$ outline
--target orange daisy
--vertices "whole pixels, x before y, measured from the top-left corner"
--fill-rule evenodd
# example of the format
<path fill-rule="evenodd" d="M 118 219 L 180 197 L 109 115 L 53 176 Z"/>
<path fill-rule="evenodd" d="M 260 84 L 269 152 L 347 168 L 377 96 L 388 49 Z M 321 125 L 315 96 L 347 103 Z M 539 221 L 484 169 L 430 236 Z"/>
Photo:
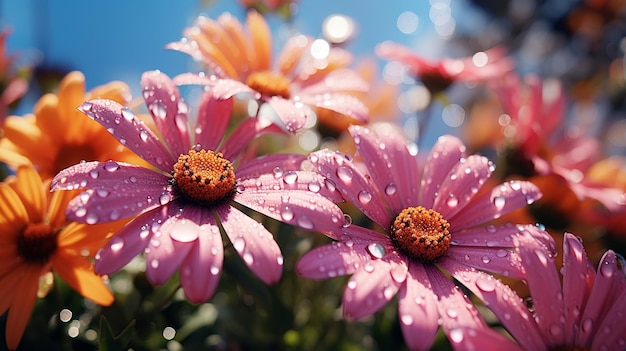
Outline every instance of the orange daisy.
<path fill-rule="evenodd" d="M 113 301 L 113 295 L 101 278 L 93 272 L 93 263 L 86 257 L 92 257 L 104 243 L 111 232 L 120 228 L 123 223 L 119 222 L 94 225 L 81 224 L 67 221 L 64 213 L 70 199 L 78 194 L 73 191 L 49 193 L 49 181 L 43 181 L 32 166 L 20 166 L 15 176 L 0 184 L 0 316 L 8 311 L 6 335 L 8 349 L 16 349 L 27 325 L 38 297 L 44 297 L 51 285 L 39 283 L 54 272 L 78 293 L 100 305 L 110 305 Z"/>
<path fill-rule="evenodd" d="M 97 123 L 78 111 L 77 107 L 85 101 L 97 97 L 107 98 L 125 104 L 130 98 L 130 89 L 126 84 L 116 81 L 96 88 L 89 92 L 85 92 L 85 78 L 82 73 L 75 71 L 64 77 L 59 86 L 57 94 L 46 94 L 39 99 L 34 108 L 33 114 L 23 116 L 10 116 L 5 120 L 3 137 L 0 141 L 0 160 L 14 169 L 20 165 L 33 164 L 44 179 L 51 178 L 62 169 L 82 161 L 105 161 L 111 159 L 119 161 L 136 162 L 138 157 L 122 146 L 119 142 Z"/>

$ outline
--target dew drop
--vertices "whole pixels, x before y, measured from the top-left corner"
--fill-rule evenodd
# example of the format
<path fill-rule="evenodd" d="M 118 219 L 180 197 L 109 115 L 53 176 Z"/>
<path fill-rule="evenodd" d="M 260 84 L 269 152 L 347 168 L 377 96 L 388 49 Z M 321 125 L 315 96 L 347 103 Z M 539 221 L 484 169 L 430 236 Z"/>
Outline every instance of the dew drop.
<path fill-rule="evenodd" d="M 120 218 L 120 214 L 118 210 L 113 210 L 110 214 L 110 220 L 114 221 Z"/>
<path fill-rule="evenodd" d="M 451 194 L 446 203 L 448 207 L 453 208 L 457 206 L 458 204 L 458 200 L 455 196 Z"/>
<path fill-rule="evenodd" d="M 485 292 L 492 292 L 495 290 L 496 286 L 496 281 L 493 277 L 486 275 L 480 275 L 476 280 L 476 286 L 480 289 Z"/>
<path fill-rule="evenodd" d="M 502 258 L 506 257 L 508 255 L 508 251 L 504 249 L 499 249 L 498 251 L 497 249 L 496 255 L 497 257 Z"/>
<path fill-rule="evenodd" d="M 487 264 L 491 262 L 491 258 L 487 256 L 483 256 L 482 258 L 482 262 L 485 264 Z"/>
<path fill-rule="evenodd" d="M 385 253 L 385 249 L 381 244 L 377 243 L 370 243 L 366 248 L 367 250 L 373 258 L 379 259 L 385 256 L 386 252 Z"/>
<path fill-rule="evenodd" d="M 123 108 L 121 111 L 123 118 L 129 122 L 132 122 L 134 118 L 134 115 L 131 110 L 127 108 Z"/>
<path fill-rule="evenodd" d="M 390 300 L 395 294 L 395 292 L 392 286 L 388 286 L 384 288 L 383 292 L 383 296 L 388 300 Z"/>
<path fill-rule="evenodd" d="M 283 172 L 282 168 L 278 167 L 276 167 L 273 169 L 273 173 L 275 178 L 279 178 L 283 176 Z"/>
<path fill-rule="evenodd" d="M 347 288 L 350 289 L 356 289 L 357 285 L 357 284 L 356 280 L 352 279 L 350 279 L 347 284 Z"/>
<path fill-rule="evenodd" d="M 93 224 L 97 223 L 99 218 L 98 217 L 95 213 L 89 213 L 86 217 L 86 223 L 89 224 Z"/>
<path fill-rule="evenodd" d="M 365 205 L 369 203 L 372 199 L 372 196 L 369 192 L 365 191 L 360 191 L 358 194 L 358 199 L 361 204 Z"/>
<path fill-rule="evenodd" d="M 162 205 L 164 205 L 168 203 L 172 200 L 172 198 L 171 194 L 167 192 L 163 192 L 160 196 L 159 199 L 159 203 Z"/>
<path fill-rule="evenodd" d="M 314 227 L 314 225 L 312 221 L 308 218 L 303 216 L 297 219 L 297 225 L 305 229 L 312 230 Z"/>
<path fill-rule="evenodd" d="M 497 196 L 493 198 L 493 203 L 497 210 L 502 210 L 504 206 L 506 201 L 504 197 L 500 196 Z"/>
<path fill-rule="evenodd" d="M 96 193 L 98 196 L 103 198 L 108 196 L 111 193 L 106 189 L 102 188 L 98 188 L 97 190 L 96 188 Z"/>
<path fill-rule="evenodd" d="M 253 255 L 248 251 L 246 251 L 243 255 L 242 257 L 245 263 L 249 265 L 252 265 L 254 261 Z"/>
<path fill-rule="evenodd" d="M 119 169 L 120 167 L 118 163 L 114 161 L 110 160 L 106 162 L 104 166 L 104 169 L 109 172 L 113 172 Z"/>
<path fill-rule="evenodd" d="M 330 179 L 326 178 L 324 181 L 325 185 L 326 188 L 331 192 L 335 191 L 336 190 L 336 186 L 334 182 Z"/>
<path fill-rule="evenodd" d="M 391 183 L 385 187 L 385 193 L 390 196 L 396 193 L 397 191 L 397 187 L 395 184 Z"/>
<path fill-rule="evenodd" d="M 591 332 L 593 327 L 593 323 L 592 319 L 588 318 L 584 320 L 582 324 L 582 329 L 584 333 L 589 333 Z"/>
<path fill-rule="evenodd" d="M 99 171 L 96 169 L 91 169 L 93 170 L 89 171 L 89 174 L 92 179 L 97 179 L 99 175 Z"/>
<path fill-rule="evenodd" d="M 451 342 L 454 343 L 459 344 L 463 342 L 464 337 L 463 330 L 461 329 L 454 329 L 450 331 L 449 336 Z"/>
<path fill-rule="evenodd" d="M 613 275 L 614 271 L 614 267 L 608 261 L 604 261 L 602 264 L 601 268 L 600 266 L 600 271 L 603 276 L 607 278 L 609 278 Z"/>
<path fill-rule="evenodd" d="M 149 105 L 149 109 L 153 115 L 159 118 L 164 119 L 167 115 L 167 107 L 162 101 L 158 100 L 156 101 L 155 101 Z"/>
<path fill-rule="evenodd" d="M 233 246 L 238 252 L 242 252 L 244 250 L 245 246 L 245 242 L 243 238 L 239 237 L 233 241 Z"/>
<path fill-rule="evenodd" d="M 352 217 L 348 214 L 344 214 L 344 223 L 342 225 L 343 228 L 345 228 L 349 227 L 352 223 Z"/>
<path fill-rule="evenodd" d="M 292 185 L 297 181 L 298 175 L 295 171 L 287 171 L 283 177 L 283 181 L 287 184 Z"/>
<path fill-rule="evenodd" d="M 309 191 L 316 193 L 320 191 L 321 189 L 321 187 L 319 183 L 317 182 L 312 182 L 308 184 L 308 187 Z"/>
<path fill-rule="evenodd" d="M 148 136 L 149 136 L 147 131 L 142 129 L 140 132 L 140 137 L 142 141 L 146 142 L 148 140 Z"/>
<path fill-rule="evenodd" d="M 75 216 L 78 217 L 84 217 L 86 215 L 87 211 L 85 207 L 83 206 L 79 206 L 74 213 Z"/>
<path fill-rule="evenodd" d="M 405 325 L 412 325 L 414 321 L 413 317 L 412 316 L 407 314 L 403 314 L 400 318 L 401 323 Z"/>
<path fill-rule="evenodd" d="M 119 252 L 123 247 L 124 246 L 124 242 L 123 239 L 117 236 L 114 236 L 111 240 L 109 244 L 110 249 L 115 253 Z"/>
<path fill-rule="evenodd" d="M 285 206 L 283 210 L 281 212 L 281 218 L 285 221 L 289 222 L 290 221 L 294 218 L 294 213 L 292 209 L 290 207 L 286 206 Z"/>
<path fill-rule="evenodd" d="M 215 264 L 212 264 L 210 267 L 210 272 L 212 275 L 216 275 L 219 274 L 220 270 L 220 267 Z"/>
<path fill-rule="evenodd" d="M 155 269 L 158 268 L 160 263 L 159 262 L 157 259 L 152 259 L 150 262 L 150 266 Z"/>
<path fill-rule="evenodd" d="M 345 166 L 341 166 L 336 170 L 336 174 L 339 178 L 341 180 L 345 183 L 350 183 L 352 179 L 353 175 L 353 173 L 351 169 Z"/>

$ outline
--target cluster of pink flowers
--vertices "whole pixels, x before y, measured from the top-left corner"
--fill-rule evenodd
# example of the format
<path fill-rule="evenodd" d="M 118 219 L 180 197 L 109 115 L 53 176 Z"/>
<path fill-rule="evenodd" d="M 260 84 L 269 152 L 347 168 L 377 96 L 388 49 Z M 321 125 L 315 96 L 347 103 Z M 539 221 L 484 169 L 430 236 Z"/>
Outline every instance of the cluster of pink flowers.
<path fill-rule="evenodd" d="M 441 329 L 455 350 L 498 350 L 506 348 L 531 350 L 578 349 L 613 350 L 626 349 L 626 325 L 620 322 L 626 312 L 626 278 L 623 259 L 611 249 L 604 253 L 596 271 L 576 233 L 556 233 L 515 214 L 540 201 L 547 190 L 534 182 L 536 176 L 554 175 L 562 178 L 580 200 L 595 200 L 595 210 L 623 214 L 626 205 L 624 189 L 585 179 L 585 172 L 594 162 L 584 135 L 563 132 L 557 141 L 552 138 L 560 126 L 565 103 L 562 89 L 548 102 L 542 100 L 541 80 L 533 76 L 523 80 L 514 74 L 514 61 L 500 48 L 484 51 L 485 61 L 477 66 L 471 58 L 428 62 L 414 50 L 386 41 L 376 51 L 383 59 L 401 61 L 434 94 L 444 93 L 451 84 L 461 81 L 488 83 L 499 93 L 507 118 L 503 140 L 496 147 L 514 154 L 514 166 L 525 166 L 525 172 L 511 172 L 495 178 L 496 164 L 487 157 L 470 151 L 460 137 L 443 134 L 426 152 L 406 138 L 398 124 L 368 120 L 368 102 L 357 97 L 370 86 L 352 67 L 351 53 L 334 46 L 323 59 L 309 55 L 315 39 L 298 33 L 288 40 L 276 60 L 272 60 L 272 36 L 264 17 L 256 11 L 249 11 L 245 26 L 228 13 L 215 20 L 200 16 L 180 41 L 167 44 L 167 48 L 189 55 L 202 64 L 202 73 L 190 72 L 171 77 L 164 71 L 145 72 L 141 79 L 143 106 L 137 109 L 114 100 L 94 97 L 74 107 L 139 157 L 139 161 L 86 159 L 56 173 L 49 186 L 52 192 L 76 191 L 65 212 L 69 221 L 93 225 L 124 220 L 125 224 L 105 241 L 94 256 L 94 272 L 102 276 L 115 275 L 137 256 L 145 257 L 145 272 L 150 283 L 160 286 L 177 274 L 186 300 L 195 303 L 210 301 L 218 287 L 225 257 L 223 233 L 246 266 L 266 285 L 280 282 L 285 260 L 278 240 L 260 218 L 268 218 L 317 236 L 326 236 L 331 241 L 296 258 L 295 271 L 304 278 L 325 279 L 348 276 L 341 300 L 344 317 L 350 321 L 371 317 L 389 303 L 397 303 L 397 313 L 405 344 L 412 350 L 429 350 Z M 289 138 L 315 126 L 315 113 L 330 112 L 349 118 L 353 124 L 345 131 L 347 147 L 323 148 L 308 152 L 268 152 L 260 140 L 275 136 Z M 180 86 L 198 85 L 203 93 L 197 103 L 188 102 Z M 509 282 L 520 282 L 530 291 L 531 306 Z M 483 305 L 496 316 L 497 328 L 485 319 Z M 563 251 L 563 267 L 559 273 L 554 260 Z M 0 303 L 0 313 L 5 313 L 10 304 Z M 562 250 L 555 241 L 556 236 L 564 242 Z"/>

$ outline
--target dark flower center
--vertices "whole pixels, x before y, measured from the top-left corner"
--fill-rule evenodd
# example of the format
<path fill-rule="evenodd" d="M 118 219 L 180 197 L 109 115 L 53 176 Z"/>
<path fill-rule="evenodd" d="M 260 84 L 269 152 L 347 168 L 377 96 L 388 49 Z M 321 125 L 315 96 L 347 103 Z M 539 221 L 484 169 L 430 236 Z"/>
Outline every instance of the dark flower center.
<path fill-rule="evenodd" d="M 290 98 L 290 82 L 288 78 L 278 73 L 268 71 L 252 72 L 245 81 L 246 85 L 265 96 L 279 96 L 286 99 Z"/>
<path fill-rule="evenodd" d="M 419 73 L 419 79 L 430 92 L 435 95 L 445 90 L 454 82 L 454 78 L 444 75 L 437 70 L 428 70 Z"/>
<path fill-rule="evenodd" d="M 174 166 L 173 181 L 177 189 L 180 196 L 190 201 L 205 205 L 212 205 L 230 199 L 235 191 L 236 180 L 233 167 L 230 161 L 223 157 L 223 153 L 203 150 L 197 151 L 191 150 L 186 154 L 180 154 L 177 162 Z"/>
<path fill-rule="evenodd" d="M 57 233 L 53 231 L 49 225 L 41 223 L 35 224 L 32 223 L 27 225 L 25 229 L 18 235 L 17 242 L 17 250 L 18 256 L 28 262 L 43 264 L 49 261 L 50 257 L 55 251 L 57 248 Z"/>
<path fill-rule="evenodd" d="M 450 242 L 449 223 L 444 219 L 440 213 L 431 209 L 428 210 L 421 206 L 416 207 L 410 207 L 402 210 L 393 223 L 391 230 L 391 239 L 397 249 L 412 258 L 424 262 L 431 262 L 444 254 L 450 246 Z"/>
<path fill-rule="evenodd" d="M 52 172 L 56 173 L 68 167 L 76 164 L 83 160 L 93 160 L 96 158 L 96 154 L 90 146 L 84 145 L 63 145 L 60 149 L 55 159 Z"/>

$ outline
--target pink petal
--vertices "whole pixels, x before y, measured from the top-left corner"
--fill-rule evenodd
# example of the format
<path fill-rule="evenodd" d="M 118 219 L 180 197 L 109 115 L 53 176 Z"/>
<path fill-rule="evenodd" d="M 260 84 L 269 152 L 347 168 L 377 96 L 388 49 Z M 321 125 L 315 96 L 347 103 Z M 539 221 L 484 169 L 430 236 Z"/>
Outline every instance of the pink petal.
<path fill-rule="evenodd" d="M 460 231 L 456 231 L 456 228 L 450 228 L 451 236 L 451 245 L 457 246 L 500 247 L 515 247 L 514 237 L 520 232 L 520 227 L 509 223 L 501 226 L 490 225 L 485 227 L 477 227 L 469 229 L 464 229 Z"/>
<path fill-rule="evenodd" d="M 146 274 L 149 281 L 155 285 L 161 285 L 171 278 L 194 245 L 194 241 L 181 242 L 173 239 L 171 232 L 183 229 L 178 227 L 182 222 L 197 226 L 194 219 L 188 220 L 170 215 L 155 232 L 149 243 L 146 258 Z M 185 216 L 184 211 L 181 216 Z M 199 227 L 195 229 L 199 232 Z"/>
<path fill-rule="evenodd" d="M 307 191 L 313 194 L 319 194 L 335 202 L 342 201 L 341 193 L 334 191 L 330 192 L 328 188 L 324 186 L 324 179 L 319 173 L 300 171 L 283 171 L 282 168 L 275 169 L 275 172 L 251 178 L 238 178 L 237 181 L 238 190 L 241 191 L 262 193 L 266 191 L 287 190 L 292 190 Z"/>
<path fill-rule="evenodd" d="M 407 148 L 405 139 L 401 137 L 401 131 L 394 128 L 381 128 L 372 133 L 368 128 L 357 126 L 350 126 L 349 130 L 356 145 L 357 151 L 362 157 L 374 183 L 378 186 L 380 193 L 386 200 L 394 214 L 398 214 L 405 208 L 416 205 L 418 192 L 419 171 L 416 157 L 412 156 Z M 391 171 L 401 169 L 401 172 Z"/>
<path fill-rule="evenodd" d="M 336 189 L 341 192 L 342 196 L 360 209 L 366 215 L 384 228 L 389 228 L 391 224 L 391 219 L 390 215 L 387 211 L 386 205 L 383 199 L 379 198 L 377 189 L 375 185 L 371 183 L 351 161 L 351 157 L 343 155 L 339 153 L 328 150 L 322 150 L 313 153 L 309 156 L 309 160 L 326 179 L 326 185 Z"/>
<path fill-rule="evenodd" d="M 301 154 L 291 154 L 266 154 L 245 162 L 241 164 L 237 167 L 236 172 L 238 178 L 253 178 L 265 174 L 274 173 L 279 178 L 287 171 L 294 171 L 301 170 L 302 163 L 306 160 L 306 156 Z"/>
<path fill-rule="evenodd" d="M 348 281 L 342 297 L 344 315 L 351 320 L 356 320 L 370 316 L 380 309 L 394 297 L 402 284 L 392 278 L 391 270 L 397 265 L 404 264 L 400 262 L 387 261 L 386 259 L 373 259 L 355 272 Z"/>
<path fill-rule="evenodd" d="M 485 157 L 477 155 L 471 155 L 458 162 L 456 166 L 446 175 L 440 185 L 439 192 L 441 195 L 436 198 L 432 208 L 437 211 L 445 218 L 451 218 L 461 209 L 466 206 L 490 176 L 493 170 L 493 164 Z"/>
<path fill-rule="evenodd" d="M 433 292 L 428 276 L 422 264 L 409 263 L 409 276 L 400 290 L 398 302 L 398 311 L 400 323 L 405 341 L 410 350 L 426 350 L 430 348 L 433 342 L 439 327 L 438 321 L 439 315 L 436 305 L 432 302 L 437 300 L 437 296 Z"/>
<path fill-rule="evenodd" d="M 111 100 L 96 99 L 83 103 L 78 109 L 92 119 L 99 123 L 104 127 L 121 143 L 140 157 L 156 167 L 166 172 L 171 172 L 171 166 L 177 161 L 164 146 L 155 134 L 146 126 L 142 120 L 135 116 L 131 110 Z"/>
<path fill-rule="evenodd" d="M 169 215 L 167 207 L 161 207 L 142 214 L 128 223 L 118 231 L 96 255 L 95 266 L 95 272 L 100 275 L 109 275 L 121 269 L 144 250 L 148 245 L 151 238 L 162 222 L 166 220 Z"/>
<path fill-rule="evenodd" d="M 368 122 L 369 118 L 369 109 L 362 101 L 351 95 L 339 93 L 323 93 L 325 94 L 307 95 L 298 95 L 299 101 L 305 104 L 334 111 L 353 118 L 360 122 Z"/>
<path fill-rule="evenodd" d="M 346 220 L 342 211 L 334 202 L 318 194 L 307 191 L 269 190 L 261 192 L 249 192 L 244 190 L 243 192 L 238 192 L 235 196 L 233 200 L 269 217 L 307 230 L 316 231 L 332 231 L 340 229 L 344 225 L 346 225 Z"/>
<path fill-rule="evenodd" d="M 512 351 L 523 351 L 523 349 L 509 338 L 493 329 L 488 327 L 478 328 L 472 327 L 460 326 L 453 329 L 448 333 L 448 337 L 455 351 L 473 351 L 477 350 L 484 351 L 499 351 L 503 350 Z"/>
<path fill-rule="evenodd" d="M 412 72 L 419 75 L 422 71 L 426 71 L 436 69 L 436 65 L 418 56 L 406 47 L 402 45 L 387 41 L 380 44 L 376 47 L 376 54 L 385 60 L 398 61 L 409 66 Z"/>
<path fill-rule="evenodd" d="M 168 189 L 168 177 L 164 175 L 142 167 L 111 161 L 105 162 L 88 162 L 79 164 L 59 172 L 52 182 L 52 190 L 67 190 L 85 188 L 89 189 L 70 201 L 67 210 L 67 217 L 78 222 L 93 224 L 107 222 L 129 217 L 162 204 L 173 197 Z"/>
<path fill-rule="evenodd" d="M 451 246 L 446 253 L 446 256 L 468 266 L 496 274 L 520 279 L 525 277 L 525 271 L 521 265 L 519 255 L 514 251 L 510 249 L 500 248 L 454 246 Z"/>
<path fill-rule="evenodd" d="M 231 119 L 231 115 L 233 108 L 233 103 L 232 99 L 218 99 L 208 92 L 203 94 L 198 107 L 198 112 L 197 121 L 195 129 L 195 143 L 201 145 L 203 149 L 216 150 L 224 137 L 227 128 Z"/>
<path fill-rule="evenodd" d="M 534 242 L 526 240 L 520 247 L 520 254 L 524 265 L 528 273 L 526 279 L 534 304 L 537 323 L 545 338 L 550 345 L 562 345 L 564 341 L 564 328 L 571 328 L 564 324 L 563 315 L 566 313 L 563 301 L 563 292 L 561 288 L 561 281 L 555 266 L 554 257 L 547 252 L 542 246 Z"/>
<path fill-rule="evenodd" d="M 598 266 L 597 273 L 586 304 L 584 312 L 581 317 L 582 327 L 577 336 L 577 345 L 585 345 L 597 335 L 602 332 L 599 328 L 600 322 L 610 309 L 618 297 L 623 294 L 625 287 L 625 278 L 623 270 L 618 264 L 615 253 L 609 249 L 603 256 Z"/>
<path fill-rule="evenodd" d="M 489 309 L 494 312 L 501 322 L 522 347 L 524 350 L 546 350 L 542 335 L 539 331 L 532 316 L 519 296 L 505 284 L 488 274 L 463 265 L 453 260 L 444 257 L 439 260 L 439 264 L 443 267 L 455 278 L 482 300 Z"/>
<path fill-rule="evenodd" d="M 561 270 L 563 277 L 563 297 L 566 314 L 566 325 L 579 325 L 581 316 L 583 310 L 592 286 L 596 275 L 595 268 L 592 263 L 588 259 L 581 241 L 573 235 L 569 233 L 565 233 L 563 243 L 563 266 Z M 573 340 L 575 335 L 575 328 L 566 328 L 565 333 L 566 333 L 565 340 Z"/>
<path fill-rule="evenodd" d="M 428 156 L 424 165 L 424 169 L 420 185 L 421 188 L 418 203 L 427 208 L 433 208 L 433 204 L 436 199 L 441 183 L 441 175 L 448 174 L 453 167 L 458 163 L 460 159 L 464 157 L 466 149 L 460 139 L 450 135 L 445 135 L 439 137 Z"/>
<path fill-rule="evenodd" d="M 178 88 L 168 76 L 158 71 L 152 71 L 143 73 L 141 82 L 142 86 L 142 91 L 145 102 L 159 131 L 165 140 L 173 155 L 185 154 L 191 149 L 189 127 L 187 117 L 188 108 L 182 99 Z"/>
<path fill-rule="evenodd" d="M 296 270 L 300 275 L 310 279 L 322 279 L 353 274 L 358 268 L 368 264 L 369 261 L 376 258 L 382 258 L 386 252 L 391 253 L 394 249 L 388 237 L 380 233 L 364 228 L 357 226 L 350 226 L 337 233 L 336 238 L 342 239 L 329 245 L 325 245 L 314 249 L 302 256 L 297 263 Z M 376 257 L 369 251 L 373 252 L 381 257 Z"/>
<path fill-rule="evenodd" d="M 295 132 L 301 129 L 304 125 L 308 117 L 312 112 L 309 107 L 302 102 L 298 102 L 274 96 L 275 97 L 270 98 L 268 102 L 283 123 L 285 129 L 290 132 Z"/>
<path fill-rule="evenodd" d="M 626 310 L 626 292 L 623 288 L 620 295 L 616 295 L 614 303 L 604 317 L 597 329 L 599 331 L 593 338 L 591 345 L 591 350 L 619 350 L 624 348 L 626 331 L 626 323 L 624 323 L 624 314 Z"/>
<path fill-rule="evenodd" d="M 475 197 L 460 211 L 455 215 L 447 219 L 451 227 L 464 228 L 487 222 L 488 220 L 496 219 L 509 212 L 532 203 L 541 197 L 540 191 L 534 184 L 524 181 L 513 180 L 504 183 L 494 188 L 490 191 L 484 192 Z"/>
<path fill-rule="evenodd" d="M 233 160 L 239 156 L 245 148 L 249 145 L 252 140 L 261 135 L 268 133 L 282 133 L 283 131 L 277 126 L 259 118 L 248 118 L 241 122 L 240 122 L 236 129 L 230 134 L 225 142 L 218 150 L 223 153 L 224 157 L 230 160 Z"/>
<path fill-rule="evenodd" d="M 194 60 L 198 61 L 202 61 L 204 57 L 196 42 L 185 39 L 180 41 L 168 43 L 165 48 L 181 52 L 191 56 Z M 215 66 L 216 66 L 213 61 L 209 61 Z M 208 64 L 210 62 L 204 62 Z"/>
<path fill-rule="evenodd" d="M 200 225 L 200 234 L 197 240 L 181 265 L 180 275 L 180 279 L 186 298 L 193 303 L 203 303 L 210 299 L 213 295 L 218 284 L 221 273 L 223 261 L 223 245 L 218 225 L 212 215 L 203 218 L 204 224 Z"/>
<path fill-rule="evenodd" d="M 258 222 L 232 206 L 222 206 L 217 208 L 217 212 L 224 230 L 228 236 L 235 249 L 242 258 L 245 263 L 261 280 L 267 284 L 272 284 L 277 282 L 280 278 L 282 273 L 283 257 L 279 247 L 275 241 L 273 235 Z"/>

